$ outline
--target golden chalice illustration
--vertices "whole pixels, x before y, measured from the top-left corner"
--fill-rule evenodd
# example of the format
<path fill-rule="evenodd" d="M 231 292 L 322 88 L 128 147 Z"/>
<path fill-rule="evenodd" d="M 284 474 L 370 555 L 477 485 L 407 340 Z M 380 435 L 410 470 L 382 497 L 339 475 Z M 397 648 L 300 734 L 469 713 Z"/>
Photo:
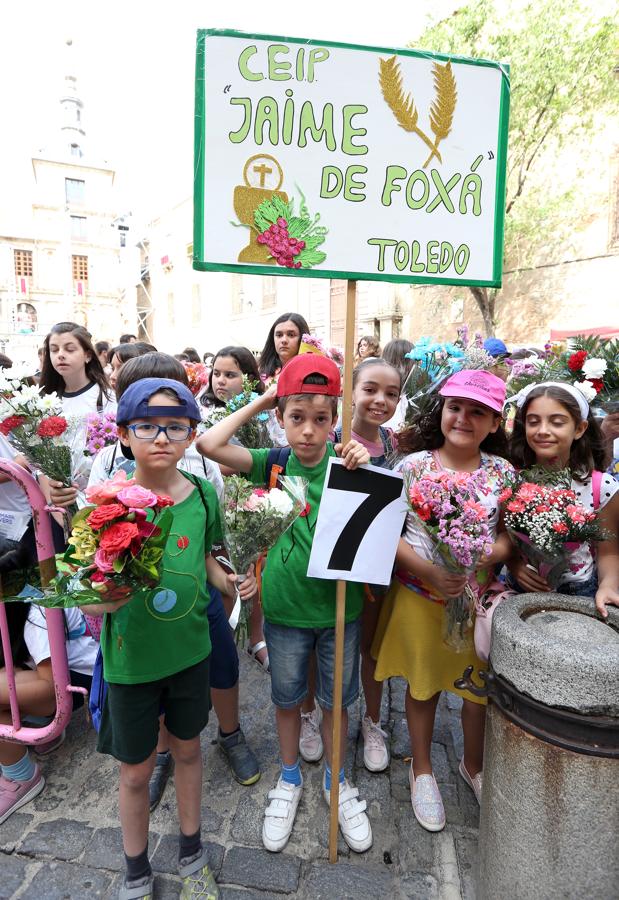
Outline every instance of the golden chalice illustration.
<path fill-rule="evenodd" d="M 273 265 L 277 261 L 269 255 L 269 249 L 266 245 L 258 243 L 254 217 L 257 208 L 266 200 L 270 200 L 275 196 L 287 203 L 289 198 L 285 192 L 279 190 L 283 182 L 283 170 L 275 158 L 266 154 L 258 154 L 248 159 L 243 170 L 244 185 L 237 185 L 234 189 L 233 201 L 234 209 L 241 223 L 250 227 L 250 239 L 246 247 L 241 250 L 238 257 L 238 262 L 255 263 L 262 265 Z"/>

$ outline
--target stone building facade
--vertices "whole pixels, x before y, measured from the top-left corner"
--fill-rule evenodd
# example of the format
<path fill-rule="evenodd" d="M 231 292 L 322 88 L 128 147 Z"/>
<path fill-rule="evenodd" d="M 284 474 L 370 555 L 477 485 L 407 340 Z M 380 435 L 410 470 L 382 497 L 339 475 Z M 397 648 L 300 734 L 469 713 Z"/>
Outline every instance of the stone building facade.
<path fill-rule="evenodd" d="M 16 360 L 36 360 L 36 350 L 53 324 L 60 321 L 76 321 L 87 326 L 95 339 L 118 340 L 117 329 L 134 331 L 136 326 L 136 286 L 139 281 L 139 256 L 136 248 L 130 246 L 115 188 L 115 170 L 87 149 L 83 115 L 83 104 L 78 94 L 76 76 L 68 74 L 60 100 L 61 116 L 57 134 L 52 136 L 48 147 L 32 156 L 30 182 L 12 203 L 4 208 L 0 221 L 0 346 Z"/>

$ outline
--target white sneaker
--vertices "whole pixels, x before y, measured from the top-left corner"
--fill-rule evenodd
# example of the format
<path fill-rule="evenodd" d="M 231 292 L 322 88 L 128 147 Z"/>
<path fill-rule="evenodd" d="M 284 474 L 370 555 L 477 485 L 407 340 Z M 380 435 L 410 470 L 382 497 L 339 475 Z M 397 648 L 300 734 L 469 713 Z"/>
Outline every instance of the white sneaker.
<path fill-rule="evenodd" d="M 379 723 L 375 723 L 370 717 L 367 716 L 362 719 L 362 732 L 364 743 L 364 766 L 371 772 L 380 772 L 385 770 L 389 764 L 389 752 L 384 739 L 388 737 L 386 732 L 381 728 Z"/>
<path fill-rule="evenodd" d="M 322 718 L 322 711 L 317 705 L 311 713 L 301 713 L 301 728 L 299 740 L 299 751 L 302 758 L 307 762 L 316 762 L 321 759 L 323 752 L 323 743 L 320 729 L 320 725 Z"/>
<path fill-rule="evenodd" d="M 275 852 L 282 850 L 286 845 L 292 831 L 297 809 L 302 793 L 302 785 L 296 786 L 283 781 L 281 775 L 275 788 L 268 793 L 269 803 L 265 810 L 262 834 L 262 840 L 265 848 L 270 851 Z"/>
<path fill-rule="evenodd" d="M 368 850 L 372 845 L 373 840 L 371 826 L 366 812 L 367 802 L 358 800 L 359 790 L 352 786 L 346 779 L 339 786 L 338 822 L 343 837 L 348 846 L 354 851 L 359 853 Z M 323 796 L 330 807 L 330 792 L 326 788 L 326 772 L 323 778 Z"/>

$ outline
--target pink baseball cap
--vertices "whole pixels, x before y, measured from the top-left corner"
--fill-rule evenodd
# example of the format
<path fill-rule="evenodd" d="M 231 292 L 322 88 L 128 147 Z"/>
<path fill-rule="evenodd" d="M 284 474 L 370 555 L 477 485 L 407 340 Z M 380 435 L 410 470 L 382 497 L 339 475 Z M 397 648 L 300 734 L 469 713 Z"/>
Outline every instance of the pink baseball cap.
<path fill-rule="evenodd" d="M 439 394 L 444 397 L 454 397 L 476 401 L 501 415 L 505 403 L 506 391 L 505 383 L 497 376 L 489 372 L 480 370 L 462 370 L 449 377 L 440 389 Z"/>

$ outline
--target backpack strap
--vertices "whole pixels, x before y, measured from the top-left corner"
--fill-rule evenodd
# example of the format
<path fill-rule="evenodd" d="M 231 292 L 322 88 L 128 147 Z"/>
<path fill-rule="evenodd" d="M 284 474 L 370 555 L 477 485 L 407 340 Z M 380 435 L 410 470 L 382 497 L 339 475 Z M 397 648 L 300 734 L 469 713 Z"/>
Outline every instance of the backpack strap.
<path fill-rule="evenodd" d="M 286 467 L 290 456 L 291 450 L 290 446 L 283 448 L 273 448 L 269 450 L 266 463 L 265 478 L 265 484 L 270 489 L 276 486 L 278 476 L 285 474 Z"/>
<path fill-rule="evenodd" d="M 593 508 L 597 511 L 600 506 L 601 492 L 601 488 L 603 473 L 595 469 L 592 473 L 591 480 L 593 504 Z"/>
<path fill-rule="evenodd" d="M 200 498 L 206 514 L 207 516 L 207 520 L 208 522 L 209 510 L 208 505 L 199 478 L 191 473 L 184 472 L 186 473 L 182 473 L 196 487 L 200 495 Z"/>
<path fill-rule="evenodd" d="M 108 469 L 107 473 L 109 477 L 111 477 L 117 453 L 118 447 L 118 440 L 114 446 L 112 455 L 110 463 Z"/>

